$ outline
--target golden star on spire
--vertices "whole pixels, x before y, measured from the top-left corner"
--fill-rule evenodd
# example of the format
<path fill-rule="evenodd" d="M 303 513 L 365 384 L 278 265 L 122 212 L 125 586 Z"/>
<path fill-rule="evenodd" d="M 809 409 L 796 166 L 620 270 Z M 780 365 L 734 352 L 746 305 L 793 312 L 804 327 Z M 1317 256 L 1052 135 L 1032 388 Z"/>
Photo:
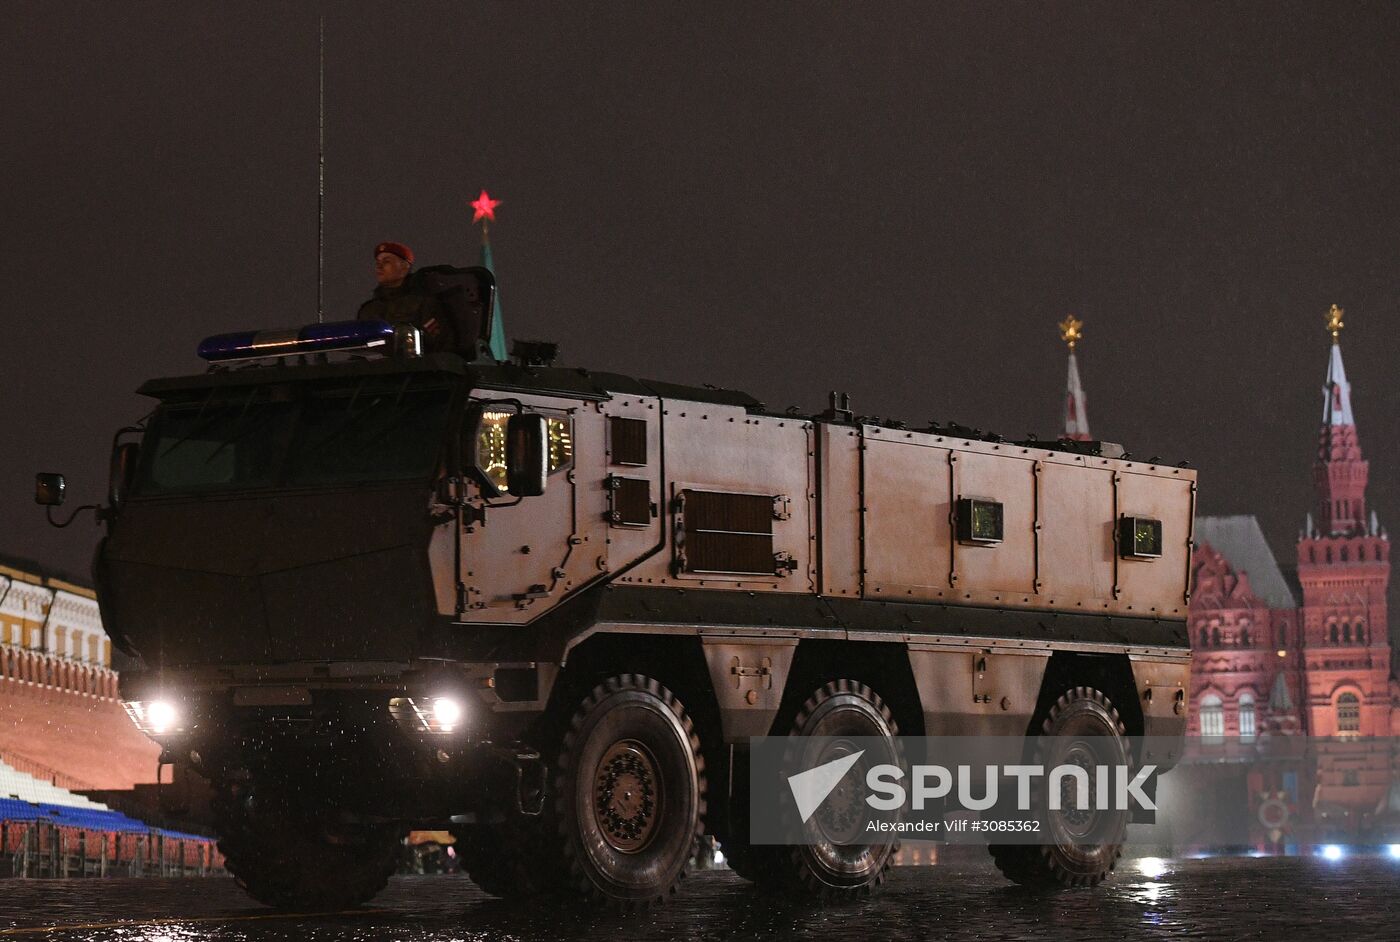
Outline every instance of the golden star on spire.
<path fill-rule="evenodd" d="M 1062 339 L 1067 344 L 1069 349 L 1073 351 L 1077 343 L 1082 337 L 1083 322 L 1070 313 L 1063 321 L 1058 324 Z"/>
<path fill-rule="evenodd" d="M 1344 309 L 1333 303 L 1327 315 L 1327 329 L 1332 335 L 1334 343 L 1339 343 L 1339 335 L 1344 326 L 1343 319 Z"/>

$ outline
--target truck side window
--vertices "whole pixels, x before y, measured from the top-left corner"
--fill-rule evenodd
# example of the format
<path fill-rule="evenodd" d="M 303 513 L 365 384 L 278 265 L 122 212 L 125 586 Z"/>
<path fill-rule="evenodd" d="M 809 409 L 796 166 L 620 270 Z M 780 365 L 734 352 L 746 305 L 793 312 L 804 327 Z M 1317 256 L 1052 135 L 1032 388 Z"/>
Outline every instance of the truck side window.
<path fill-rule="evenodd" d="M 505 411 L 485 411 L 481 415 L 477 436 L 475 463 L 477 468 L 500 494 L 508 494 L 506 459 L 506 427 L 513 412 Z M 572 417 L 547 416 L 549 460 L 549 475 L 569 469 L 573 464 Z"/>

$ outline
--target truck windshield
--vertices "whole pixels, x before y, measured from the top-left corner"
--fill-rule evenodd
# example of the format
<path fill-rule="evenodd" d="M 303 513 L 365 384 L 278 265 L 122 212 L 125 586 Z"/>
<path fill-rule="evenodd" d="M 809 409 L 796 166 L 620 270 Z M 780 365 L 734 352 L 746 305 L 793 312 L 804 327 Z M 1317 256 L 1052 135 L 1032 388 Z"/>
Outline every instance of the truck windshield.
<path fill-rule="evenodd" d="M 295 383 L 201 391 L 164 402 L 158 409 L 143 444 L 135 491 L 140 496 L 286 486 L 302 486 L 426 478 L 436 466 L 444 438 L 453 389 L 439 378 L 419 376 L 367 377 L 355 383 Z"/>

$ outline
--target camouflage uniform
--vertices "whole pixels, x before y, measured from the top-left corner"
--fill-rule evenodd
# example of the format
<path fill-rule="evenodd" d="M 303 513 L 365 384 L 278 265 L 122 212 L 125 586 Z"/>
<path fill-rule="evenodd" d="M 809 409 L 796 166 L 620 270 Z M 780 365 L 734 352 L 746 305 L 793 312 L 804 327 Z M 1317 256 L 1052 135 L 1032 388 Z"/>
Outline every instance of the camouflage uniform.
<path fill-rule="evenodd" d="M 376 286 L 371 299 L 362 304 L 357 315 L 357 320 L 381 320 L 396 324 L 410 323 L 421 331 L 425 352 L 449 352 L 457 350 L 457 340 L 451 320 L 443 306 L 437 299 L 418 292 L 411 276 L 398 287 Z"/>

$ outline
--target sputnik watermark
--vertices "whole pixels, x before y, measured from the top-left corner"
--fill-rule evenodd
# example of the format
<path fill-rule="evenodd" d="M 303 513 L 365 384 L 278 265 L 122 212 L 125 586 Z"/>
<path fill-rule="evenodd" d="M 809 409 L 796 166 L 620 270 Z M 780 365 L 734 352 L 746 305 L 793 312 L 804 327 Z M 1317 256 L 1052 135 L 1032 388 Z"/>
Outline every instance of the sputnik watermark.
<path fill-rule="evenodd" d="M 859 843 L 875 834 L 907 834 L 937 840 L 980 839 L 997 841 L 1094 843 L 1118 841 L 1127 823 L 1152 823 L 1158 810 L 1157 783 L 1162 772 L 1174 762 L 1173 744 L 1108 737 L 852 737 L 770 737 L 751 741 L 750 788 L 750 839 L 755 843 Z"/>
<path fill-rule="evenodd" d="M 910 787 L 905 786 L 906 771 L 894 764 L 871 765 L 865 772 L 866 804 L 878 811 L 895 811 L 908 805 L 915 811 L 924 811 L 928 803 L 952 798 L 955 783 L 957 806 L 968 811 L 985 811 L 997 807 L 1000 797 L 998 782 L 1007 777 L 1015 781 L 1015 811 L 1031 812 L 1033 779 L 1047 778 L 1048 810 L 1107 810 L 1132 811 L 1134 807 L 1155 811 L 1157 807 L 1143 787 L 1156 770 L 1156 765 L 1145 765 L 1135 770 L 1125 765 L 1096 765 L 1092 779 L 1088 768 L 1074 764 L 1057 765 L 1048 771 L 1040 765 L 983 766 L 978 776 L 970 765 L 960 765 L 952 769 L 937 765 L 914 765 L 909 772 Z M 862 750 L 788 777 L 788 782 L 802 822 L 806 824 L 866 752 Z M 980 777 L 982 795 L 972 794 Z M 1073 788 L 1072 796 L 1067 795 L 1066 782 Z"/>

